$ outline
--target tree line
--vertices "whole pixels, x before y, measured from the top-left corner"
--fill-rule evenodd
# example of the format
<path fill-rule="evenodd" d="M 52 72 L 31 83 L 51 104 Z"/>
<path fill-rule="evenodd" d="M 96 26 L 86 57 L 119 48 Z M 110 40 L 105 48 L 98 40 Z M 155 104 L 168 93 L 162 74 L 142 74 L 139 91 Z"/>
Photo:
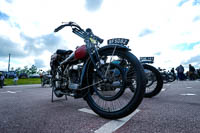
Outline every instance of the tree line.
<path fill-rule="evenodd" d="M 40 69 L 39 69 L 34 65 L 30 66 L 32 67 L 24 66 L 24 68 L 19 67 L 16 69 L 15 70 L 12 66 L 11 71 L 15 71 L 17 75 L 22 74 L 20 73 L 25 73 L 29 75 L 32 74 L 38 74 L 44 72 Z"/>

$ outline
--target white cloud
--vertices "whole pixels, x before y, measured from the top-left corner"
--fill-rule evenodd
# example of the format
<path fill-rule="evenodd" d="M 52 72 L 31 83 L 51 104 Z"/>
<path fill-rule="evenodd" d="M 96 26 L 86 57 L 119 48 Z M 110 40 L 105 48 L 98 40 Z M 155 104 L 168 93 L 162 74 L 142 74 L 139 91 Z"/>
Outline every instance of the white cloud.
<path fill-rule="evenodd" d="M 200 30 L 199 21 L 193 22 L 194 18 L 200 15 L 200 10 L 199 6 L 193 6 L 191 1 L 186 2 L 180 7 L 177 5 L 182 1 L 180 0 L 135 0 L 117 0 L 113 1 L 109 0 L 104 0 L 99 7 L 94 11 L 90 12 L 85 6 L 87 4 L 85 0 L 75 0 L 71 1 L 61 0 L 58 1 L 54 0 L 49 1 L 50 0 L 14 0 L 10 3 L 4 2 L 0 2 L 0 9 L 10 16 L 9 23 L 4 21 L 0 21 L 0 29 L 1 27 L 0 35 L 8 36 L 13 41 L 17 42 L 23 47 L 25 43 L 20 36 L 20 32 L 31 38 L 40 38 L 40 36 L 44 36 L 52 33 L 55 28 L 63 21 L 74 21 L 84 28 L 91 27 L 95 34 L 105 39 L 109 39 L 113 37 L 120 37 L 129 38 L 130 40 L 129 44 L 132 51 L 137 57 L 142 56 L 151 56 L 158 52 L 162 54 L 155 56 L 155 65 L 168 68 L 169 67 L 174 67 L 196 55 L 200 52 L 200 49 L 196 47 L 190 51 L 181 51 L 173 49 L 173 46 L 184 43 L 189 43 L 199 41 Z M 68 48 L 73 50 L 78 45 L 82 45 L 83 41 L 72 33 L 70 28 L 67 28 L 54 35 L 62 37 L 63 41 L 63 45 L 55 46 L 55 52 L 57 48 Z M 48 62 L 52 53 L 46 51 L 41 55 L 47 68 L 49 64 Z M 145 29 L 151 29 L 154 33 L 146 35 L 148 36 L 139 37 L 139 34 Z M 36 57 L 27 57 L 26 64 L 31 65 Z M 12 27 L 15 23 L 21 27 Z M 34 44 L 38 47 L 43 47 L 39 44 Z M 18 63 L 23 64 L 23 62 L 18 61 Z"/>

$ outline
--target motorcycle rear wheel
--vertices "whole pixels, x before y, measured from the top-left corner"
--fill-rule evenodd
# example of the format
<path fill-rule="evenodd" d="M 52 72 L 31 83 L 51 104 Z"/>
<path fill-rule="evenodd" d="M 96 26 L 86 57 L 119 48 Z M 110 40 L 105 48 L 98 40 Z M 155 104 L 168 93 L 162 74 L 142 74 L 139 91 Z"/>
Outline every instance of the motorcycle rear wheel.
<path fill-rule="evenodd" d="M 167 80 L 170 82 L 172 82 L 176 80 L 176 76 L 170 73 L 168 75 L 169 79 Z"/>
<path fill-rule="evenodd" d="M 126 116 L 130 114 L 134 111 L 135 111 L 142 101 L 144 95 L 145 89 L 145 79 L 144 70 L 137 58 L 131 53 L 127 51 L 117 49 L 114 54 L 113 57 L 113 61 L 117 61 L 123 59 L 124 62 L 125 60 L 125 65 L 121 64 L 119 65 L 124 68 L 124 73 L 122 72 L 118 72 L 119 76 L 114 76 L 114 78 L 119 80 L 123 80 L 122 83 L 126 82 L 125 86 L 114 89 L 107 88 L 111 90 L 109 90 L 110 95 L 114 94 L 118 95 L 120 93 L 118 93 L 120 89 L 124 89 L 117 99 L 107 98 L 110 100 L 106 100 L 106 99 L 101 97 L 97 92 L 96 94 L 96 87 L 99 87 L 98 91 L 103 95 L 104 93 L 108 93 L 107 91 L 102 89 L 101 85 L 106 83 L 101 83 L 97 85 L 93 85 L 93 86 L 89 88 L 90 90 L 86 96 L 85 99 L 92 110 L 100 116 L 109 119 L 118 119 Z M 93 73 L 97 73 L 96 72 L 91 62 L 87 70 L 87 75 L 88 85 L 90 85 L 94 84 L 94 80 Z M 103 51 L 99 53 L 101 59 L 105 61 L 106 57 L 107 58 L 106 63 L 109 63 L 113 53 L 113 49 L 109 49 Z M 124 81 L 123 78 L 118 78 L 123 75 L 126 72 L 125 77 L 127 81 Z M 106 71 L 102 73 L 106 75 Z M 128 72 L 126 71 L 129 70 Z M 96 83 L 98 82 L 97 80 Z"/>

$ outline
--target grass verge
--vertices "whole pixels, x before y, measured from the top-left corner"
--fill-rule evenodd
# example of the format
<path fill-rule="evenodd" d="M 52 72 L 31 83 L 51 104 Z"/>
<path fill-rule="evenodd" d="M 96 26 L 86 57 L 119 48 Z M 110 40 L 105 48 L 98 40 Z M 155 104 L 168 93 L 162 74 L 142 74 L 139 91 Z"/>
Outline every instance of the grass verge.
<path fill-rule="evenodd" d="M 21 85 L 32 84 L 41 84 L 41 82 L 40 78 L 28 78 L 26 79 L 20 79 L 17 81 L 17 85 Z M 4 82 L 5 85 L 14 85 L 14 80 L 12 79 L 5 79 Z"/>

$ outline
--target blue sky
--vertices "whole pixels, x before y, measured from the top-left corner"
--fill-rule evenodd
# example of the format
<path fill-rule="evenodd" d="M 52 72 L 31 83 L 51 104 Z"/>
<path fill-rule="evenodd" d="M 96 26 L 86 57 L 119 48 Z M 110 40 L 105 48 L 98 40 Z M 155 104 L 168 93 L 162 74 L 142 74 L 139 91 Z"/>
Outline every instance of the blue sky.
<path fill-rule="evenodd" d="M 71 29 L 65 29 L 56 34 L 52 31 L 63 22 L 74 21 L 84 28 L 92 28 L 95 34 L 106 40 L 111 38 L 122 37 L 130 39 L 129 45 L 133 52 L 138 58 L 141 56 L 154 56 L 155 58 L 154 66 L 168 69 L 183 64 L 187 68 L 189 63 L 193 64 L 196 68 L 200 68 L 200 37 L 200 0 L 139 0 L 75 0 L 71 1 L 63 0 L 41 0 L 0 0 L 0 70 L 7 70 L 8 54 L 11 53 L 11 67 L 15 68 L 34 65 L 45 70 L 50 68 L 49 63 L 51 54 L 57 50 L 55 49 L 70 49 L 74 50 L 77 45 L 81 45 L 85 42 L 71 33 Z"/>
<path fill-rule="evenodd" d="M 0 20 L 8 20 L 9 18 L 10 17 L 6 14 L 2 12 L 0 12 Z"/>

